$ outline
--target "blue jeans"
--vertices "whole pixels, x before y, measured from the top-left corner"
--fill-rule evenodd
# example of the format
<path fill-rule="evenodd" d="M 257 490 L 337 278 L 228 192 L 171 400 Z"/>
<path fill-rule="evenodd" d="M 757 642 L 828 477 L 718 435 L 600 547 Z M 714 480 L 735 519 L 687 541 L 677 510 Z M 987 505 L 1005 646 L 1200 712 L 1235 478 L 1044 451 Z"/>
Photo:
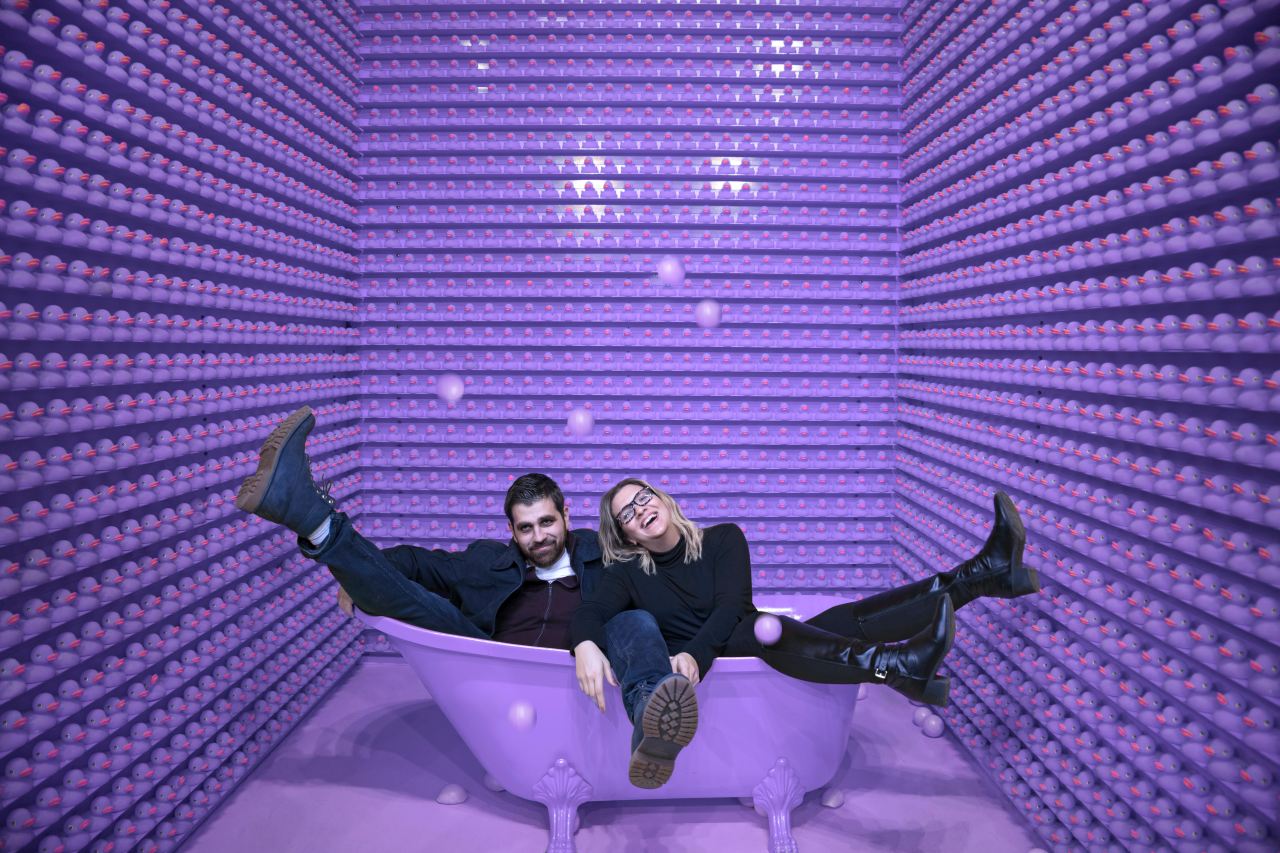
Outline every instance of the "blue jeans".
<path fill-rule="evenodd" d="M 473 623 L 449 600 L 429 590 L 413 578 L 417 571 L 412 563 L 400 558 L 408 553 L 402 548 L 380 549 L 356 531 L 345 513 L 338 512 L 330 516 L 330 533 L 320 548 L 312 547 L 308 540 L 300 538 L 299 545 L 304 555 L 326 565 L 357 606 L 367 614 L 393 618 L 421 628 L 468 637 L 487 639 L 491 638 Z"/>
<path fill-rule="evenodd" d="M 631 749 L 634 751 L 642 737 L 640 719 L 645 703 L 660 681 L 673 675 L 668 648 L 655 619 L 647 610 L 629 610 L 614 616 L 605 626 L 608 657 L 621 690 L 624 707 L 634 727 Z"/>

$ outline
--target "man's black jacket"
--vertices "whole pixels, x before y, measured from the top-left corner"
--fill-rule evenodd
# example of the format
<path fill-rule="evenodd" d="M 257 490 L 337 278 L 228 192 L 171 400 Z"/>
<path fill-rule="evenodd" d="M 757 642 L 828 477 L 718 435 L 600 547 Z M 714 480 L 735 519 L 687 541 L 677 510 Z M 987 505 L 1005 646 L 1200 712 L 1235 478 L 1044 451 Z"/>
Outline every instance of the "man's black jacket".
<path fill-rule="evenodd" d="M 408 578 L 453 603 L 466 618 L 487 634 L 494 634 L 497 613 L 501 606 L 523 583 L 527 563 L 513 540 L 507 542 L 485 539 L 473 542 L 463 551 L 430 550 L 415 546 L 401 545 L 386 549 L 393 565 L 405 572 Z M 584 599 L 593 592 L 603 571 L 601 552 L 595 530 L 580 529 L 568 532 L 567 543 L 572 567 L 579 580 Z"/>

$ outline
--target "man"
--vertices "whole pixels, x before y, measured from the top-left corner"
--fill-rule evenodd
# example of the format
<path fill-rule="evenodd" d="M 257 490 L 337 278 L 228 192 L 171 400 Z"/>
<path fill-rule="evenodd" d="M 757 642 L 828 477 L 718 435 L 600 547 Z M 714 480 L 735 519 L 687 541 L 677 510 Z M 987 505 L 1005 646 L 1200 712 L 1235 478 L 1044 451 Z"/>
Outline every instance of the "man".
<path fill-rule="evenodd" d="M 333 499 L 313 482 L 304 442 L 316 422 L 310 408 L 303 406 L 272 432 L 262 447 L 258 469 L 242 485 L 236 500 L 237 507 L 295 531 L 302 553 L 328 566 L 349 598 L 366 613 L 395 618 L 423 628 L 472 637 L 569 650 L 569 625 L 584 596 L 590 596 L 603 575 L 602 552 L 594 530 L 570 531 L 562 491 L 549 477 L 531 472 L 514 480 L 503 503 L 513 541 L 478 540 L 459 553 L 402 545 L 382 550 L 359 534 L 344 513 L 335 511 Z M 641 787 L 653 787 L 641 771 L 655 753 L 673 757 L 692 736 L 698 712 L 692 698 L 655 689 L 662 679 L 654 677 L 634 686 L 632 780 Z M 631 610 L 615 614 L 604 627 L 607 648 L 620 655 L 645 645 L 647 612 Z M 602 658 L 588 675 L 579 677 L 579 687 L 604 711 L 603 681 L 619 686 L 611 665 Z"/>
<path fill-rule="evenodd" d="M 592 592 L 603 570 L 596 532 L 586 529 L 571 531 L 562 491 L 550 477 L 532 472 L 515 479 L 505 496 L 504 509 L 512 535 L 510 543 L 480 539 L 458 553 L 402 544 L 382 550 L 356 531 L 347 515 L 336 510 L 332 497 L 314 483 L 305 451 L 305 441 L 316 420 L 306 405 L 288 417 L 264 442 L 258 469 L 241 486 L 236 501 L 237 507 L 295 531 L 303 554 L 327 566 L 351 600 L 368 614 L 395 618 L 416 626 L 453 634 L 542 647 L 569 648 L 569 624 L 584 594 Z"/>

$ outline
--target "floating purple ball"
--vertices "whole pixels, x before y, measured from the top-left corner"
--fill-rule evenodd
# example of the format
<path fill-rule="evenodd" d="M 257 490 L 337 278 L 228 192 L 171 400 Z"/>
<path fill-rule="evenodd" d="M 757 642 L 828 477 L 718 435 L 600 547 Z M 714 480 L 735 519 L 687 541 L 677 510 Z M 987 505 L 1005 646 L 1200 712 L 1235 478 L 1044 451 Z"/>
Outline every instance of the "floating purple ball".
<path fill-rule="evenodd" d="M 695 319 L 698 325 L 703 328 L 715 328 L 720 324 L 722 315 L 721 305 L 714 299 L 704 299 L 697 304 L 694 310 Z"/>
<path fill-rule="evenodd" d="M 529 731 L 536 723 L 536 712 L 532 705 L 525 701 L 517 701 L 511 705 L 508 711 L 508 720 L 513 727 L 519 731 Z"/>
<path fill-rule="evenodd" d="M 656 270 L 659 281 L 663 284 L 677 286 L 683 283 L 685 279 L 685 270 L 680 259 L 674 256 L 663 256 L 658 260 Z"/>
<path fill-rule="evenodd" d="M 945 724 L 941 717 L 935 714 L 930 714 L 925 719 L 921 725 L 921 729 L 925 735 L 932 738 L 936 738 L 941 736 L 945 728 Z"/>
<path fill-rule="evenodd" d="M 594 425 L 594 418 L 589 410 L 582 408 L 576 408 L 570 412 L 567 422 L 567 426 L 570 432 L 575 436 L 584 437 L 591 433 Z"/>
<path fill-rule="evenodd" d="M 456 403 L 463 397 L 465 389 L 462 377 L 453 373 L 447 373 L 441 375 L 437 380 L 437 396 L 445 403 L 451 405 Z"/>
<path fill-rule="evenodd" d="M 767 613 L 763 613 L 756 617 L 753 628 L 756 638 L 763 646 L 771 646 L 780 640 L 783 626 L 777 616 Z"/>
<path fill-rule="evenodd" d="M 933 712 L 927 707 L 915 708 L 912 718 L 913 724 L 918 727 L 922 726 L 925 721 L 931 716 L 934 716 Z"/>

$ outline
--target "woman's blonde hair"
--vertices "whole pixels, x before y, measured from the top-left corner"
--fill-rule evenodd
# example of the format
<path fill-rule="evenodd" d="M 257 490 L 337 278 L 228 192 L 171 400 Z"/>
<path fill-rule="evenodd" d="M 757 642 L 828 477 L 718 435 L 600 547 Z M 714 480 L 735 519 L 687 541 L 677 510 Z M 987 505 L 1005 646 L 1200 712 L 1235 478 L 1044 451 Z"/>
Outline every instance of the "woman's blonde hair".
<path fill-rule="evenodd" d="M 612 487 L 602 497 L 600 507 L 599 539 L 605 565 L 639 557 L 641 569 L 647 574 L 653 574 L 656 569 L 651 553 L 641 546 L 628 545 L 625 536 L 612 511 L 612 501 L 621 489 L 629 485 L 636 485 L 649 490 L 667 507 L 674 525 L 685 540 L 685 563 L 701 558 L 703 533 L 702 529 L 684 515 L 676 501 L 668 493 L 637 478 L 625 478 Z"/>

